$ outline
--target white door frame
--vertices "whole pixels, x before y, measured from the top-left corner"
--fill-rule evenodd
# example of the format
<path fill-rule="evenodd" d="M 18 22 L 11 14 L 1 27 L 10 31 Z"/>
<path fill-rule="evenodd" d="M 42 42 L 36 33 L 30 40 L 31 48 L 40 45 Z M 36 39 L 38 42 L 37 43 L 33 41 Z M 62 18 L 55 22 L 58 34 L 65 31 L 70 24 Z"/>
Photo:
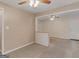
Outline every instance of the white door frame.
<path fill-rule="evenodd" d="M 45 46 L 49 46 L 49 44 L 48 33 L 38 33 L 38 17 L 36 17 L 35 20 L 35 43 Z M 38 35 L 39 35 L 39 36 L 38 37 Z M 39 39 L 38 40 L 38 38 L 39 38 Z"/>
<path fill-rule="evenodd" d="M 35 41 L 36 43 L 36 39 L 37 35 L 36 37 L 37 33 L 37 17 L 35 17 Z"/>
<path fill-rule="evenodd" d="M 2 34 L 1 45 L 2 45 L 1 48 L 1 52 L 4 56 L 4 8 L 1 8 L 0 6 L 0 8 L 2 15 Z"/>

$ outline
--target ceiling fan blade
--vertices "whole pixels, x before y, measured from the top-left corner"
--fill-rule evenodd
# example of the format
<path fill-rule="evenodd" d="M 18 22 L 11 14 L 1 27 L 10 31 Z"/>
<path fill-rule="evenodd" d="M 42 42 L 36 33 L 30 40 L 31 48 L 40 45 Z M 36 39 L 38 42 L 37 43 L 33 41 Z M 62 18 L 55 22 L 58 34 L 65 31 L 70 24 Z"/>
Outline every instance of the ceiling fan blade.
<path fill-rule="evenodd" d="M 49 0 L 41 0 L 41 2 L 46 4 L 50 4 L 52 2 Z"/>
<path fill-rule="evenodd" d="M 17 4 L 22 5 L 28 2 L 26 1 L 24 1 Z"/>

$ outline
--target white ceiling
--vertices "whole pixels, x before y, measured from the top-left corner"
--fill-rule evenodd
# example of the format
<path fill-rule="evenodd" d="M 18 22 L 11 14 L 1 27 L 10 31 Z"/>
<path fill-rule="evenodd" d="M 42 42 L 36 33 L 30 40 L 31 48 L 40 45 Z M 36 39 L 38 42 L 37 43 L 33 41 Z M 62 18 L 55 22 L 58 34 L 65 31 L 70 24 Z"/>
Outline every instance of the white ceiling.
<path fill-rule="evenodd" d="M 0 0 L 0 2 L 2 2 L 13 6 L 16 7 L 20 8 L 24 10 L 29 11 L 33 13 L 36 13 L 41 12 L 46 10 L 51 9 L 62 7 L 66 5 L 68 5 L 74 3 L 79 2 L 79 0 L 53 0 L 53 2 L 49 5 L 41 4 L 37 7 L 39 8 L 34 8 L 30 7 L 28 3 L 25 5 L 20 6 L 17 4 L 19 0 Z"/>

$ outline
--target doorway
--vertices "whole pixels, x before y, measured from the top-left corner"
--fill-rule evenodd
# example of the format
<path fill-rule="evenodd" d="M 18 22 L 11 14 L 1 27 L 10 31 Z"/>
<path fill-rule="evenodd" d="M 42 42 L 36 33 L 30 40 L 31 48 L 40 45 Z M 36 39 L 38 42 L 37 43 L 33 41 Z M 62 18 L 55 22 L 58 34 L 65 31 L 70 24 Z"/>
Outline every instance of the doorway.
<path fill-rule="evenodd" d="M 74 11 L 70 10 L 72 11 L 61 12 L 53 15 L 55 16 L 54 20 L 51 20 L 51 15 L 47 15 L 39 16 L 36 18 L 36 43 L 46 46 L 48 46 L 49 45 L 51 40 L 50 39 L 58 38 L 59 39 L 64 39 L 68 40 L 72 39 L 79 40 L 79 29 L 78 31 L 79 27 L 78 24 L 79 26 L 79 19 L 78 21 L 79 17 L 78 19 L 79 14 L 78 10 L 76 11 L 75 9 Z M 44 43 L 47 42 L 47 45 Z M 39 37 L 42 36 L 44 37 Z"/>

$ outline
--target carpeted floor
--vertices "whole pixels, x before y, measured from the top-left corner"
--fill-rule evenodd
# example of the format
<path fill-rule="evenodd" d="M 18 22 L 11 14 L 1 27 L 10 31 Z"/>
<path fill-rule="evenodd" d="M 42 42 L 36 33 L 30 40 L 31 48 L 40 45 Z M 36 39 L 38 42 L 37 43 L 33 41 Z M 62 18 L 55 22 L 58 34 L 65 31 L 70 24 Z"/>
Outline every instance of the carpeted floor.
<path fill-rule="evenodd" d="M 61 39 L 54 38 L 52 39 L 51 40 L 50 45 L 48 47 L 42 46 L 38 44 L 34 44 L 29 46 L 23 47 L 25 48 L 20 49 L 6 55 L 9 55 L 10 58 L 75 58 L 73 57 L 78 58 L 79 56 L 79 41 L 75 41 L 71 40 Z"/>

